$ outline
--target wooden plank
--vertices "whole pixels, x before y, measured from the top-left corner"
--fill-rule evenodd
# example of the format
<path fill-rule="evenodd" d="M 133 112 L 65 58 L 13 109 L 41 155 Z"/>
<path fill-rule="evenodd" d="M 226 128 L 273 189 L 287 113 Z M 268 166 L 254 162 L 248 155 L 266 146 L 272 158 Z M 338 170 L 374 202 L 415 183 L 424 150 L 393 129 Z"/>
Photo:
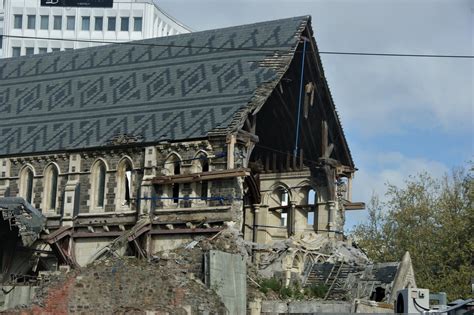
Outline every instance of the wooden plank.
<path fill-rule="evenodd" d="M 182 183 L 187 183 L 199 181 L 212 180 L 230 178 L 241 177 L 245 177 L 250 175 L 250 169 L 230 169 L 228 170 L 221 170 L 208 172 L 204 172 L 191 174 L 182 174 L 170 176 L 161 176 L 155 177 L 152 181 L 153 184 L 159 184 Z"/>
<path fill-rule="evenodd" d="M 223 228 L 196 228 L 194 229 L 186 229 L 160 230 L 151 230 L 149 233 L 152 235 L 160 235 L 179 234 L 190 234 L 203 233 L 201 234 L 210 233 L 217 233 L 223 230 Z"/>

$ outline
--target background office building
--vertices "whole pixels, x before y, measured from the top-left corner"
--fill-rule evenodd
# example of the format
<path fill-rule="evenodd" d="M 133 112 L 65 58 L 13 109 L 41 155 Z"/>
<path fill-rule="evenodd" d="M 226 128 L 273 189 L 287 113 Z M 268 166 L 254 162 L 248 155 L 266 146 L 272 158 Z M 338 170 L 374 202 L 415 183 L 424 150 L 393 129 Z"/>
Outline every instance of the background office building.
<path fill-rule="evenodd" d="M 70 4 L 77 4 L 78 0 L 0 0 L 0 33 L 3 39 L 0 45 L 0 57 L 4 58 L 45 53 L 101 45 L 101 42 L 124 42 L 149 38 L 189 33 L 190 29 L 177 21 L 154 4 L 153 0 L 86 0 L 78 2 L 82 4 L 90 2 L 92 6 L 64 6 Z M 86 42 L 88 41 L 96 41 L 100 43 Z M 51 38 L 62 40 L 47 40 Z M 101 5 L 105 3 L 102 7 L 96 5 Z M 111 6 L 107 8 L 107 3 Z"/>

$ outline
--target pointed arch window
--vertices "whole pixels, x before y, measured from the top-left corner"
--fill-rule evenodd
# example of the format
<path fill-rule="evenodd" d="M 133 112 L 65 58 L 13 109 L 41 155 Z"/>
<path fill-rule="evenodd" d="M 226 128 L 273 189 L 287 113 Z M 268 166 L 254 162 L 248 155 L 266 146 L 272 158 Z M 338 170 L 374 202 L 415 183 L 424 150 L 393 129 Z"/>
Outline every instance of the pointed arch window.
<path fill-rule="evenodd" d="M 199 152 L 195 157 L 193 163 L 193 173 L 209 172 L 210 170 L 209 160 L 207 154 L 204 152 Z M 198 198 L 202 201 L 208 201 L 209 197 L 209 181 L 200 181 L 195 183 L 194 190 L 194 196 Z"/>
<path fill-rule="evenodd" d="M 58 180 L 59 172 L 57 166 L 51 163 L 46 169 L 44 175 L 44 181 L 43 204 L 43 209 L 47 212 L 55 212 L 57 207 L 58 185 Z"/>
<path fill-rule="evenodd" d="M 180 189 L 181 189 L 179 182 L 164 186 L 164 193 L 167 199 L 163 202 L 168 205 L 174 204 L 177 205 L 179 204 Z M 181 174 L 181 159 L 177 155 L 173 153 L 167 159 L 164 164 L 164 170 L 166 175 L 177 175 Z"/>
<path fill-rule="evenodd" d="M 91 174 L 92 178 L 91 189 L 91 205 L 93 210 L 102 209 L 105 203 L 105 195 L 106 175 L 107 169 L 105 163 L 99 159 L 93 166 Z"/>
<path fill-rule="evenodd" d="M 31 167 L 28 166 L 24 168 L 23 169 L 20 174 L 20 190 L 19 192 L 20 196 L 24 198 L 27 202 L 31 204 L 32 203 L 33 195 L 33 187 L 34 173 Z"/>
<path fill-rule="evenodd" d="M 117 201 L 117 205 L 129 207 L 131 205 L 132 191 L 132 175 L 133 169 L 130 161 L 127 157 L 119 163 L 117 170 L 117 192 L 116 197 Z"/>

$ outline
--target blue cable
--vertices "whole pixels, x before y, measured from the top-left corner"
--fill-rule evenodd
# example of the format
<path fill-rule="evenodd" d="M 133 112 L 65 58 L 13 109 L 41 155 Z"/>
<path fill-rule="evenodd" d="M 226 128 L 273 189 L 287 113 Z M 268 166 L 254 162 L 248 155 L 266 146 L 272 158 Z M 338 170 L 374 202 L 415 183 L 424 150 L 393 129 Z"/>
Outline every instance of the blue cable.
<path fill-rule="evenodd" d="M 308 40 L 304 39 L 304 43 L 302 56 L 301 75 L 299 99 L 298 110 L 297 120 L 296 135 L 294 153 L 295 158 L 298 154 L 298 151 L 299 134 L 300 124 L 301 109 L 302 95 L 303 90 L 304 70 L 305 61 L 306 45 L 307 41 Z"/>

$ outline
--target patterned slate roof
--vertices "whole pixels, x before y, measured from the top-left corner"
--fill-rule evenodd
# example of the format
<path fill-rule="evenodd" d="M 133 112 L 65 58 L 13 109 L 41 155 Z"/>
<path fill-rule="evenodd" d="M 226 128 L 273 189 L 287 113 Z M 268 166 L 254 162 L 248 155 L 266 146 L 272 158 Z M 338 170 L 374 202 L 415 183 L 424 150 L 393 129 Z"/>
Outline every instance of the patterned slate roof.
<path fill-rule="evenodd" d="M 98 147 L 106 145 L 115 136 L 122 134 L 138 137 L 142 142 L 151 143 L 163 140 L 179 140 L 205 137 L 212 132 L 228 129 L 237 123 L 242 111 L 261 105 L 268 95 L 256 95 L 261 86 L 277 83 L 283 74 L 281 70 L 289 65 L 298 42 L 300 33 L 309 21 L 310 16 L 287 19 L 140 41 L 129 44 L 119 44 L 62 52 L 0 60 L 0 156 Z M 265 65 L 265 61 L 273 58 L 281 63 L 271 66 Z M 287 58 L 277 58 L 286 54 Z"/>

